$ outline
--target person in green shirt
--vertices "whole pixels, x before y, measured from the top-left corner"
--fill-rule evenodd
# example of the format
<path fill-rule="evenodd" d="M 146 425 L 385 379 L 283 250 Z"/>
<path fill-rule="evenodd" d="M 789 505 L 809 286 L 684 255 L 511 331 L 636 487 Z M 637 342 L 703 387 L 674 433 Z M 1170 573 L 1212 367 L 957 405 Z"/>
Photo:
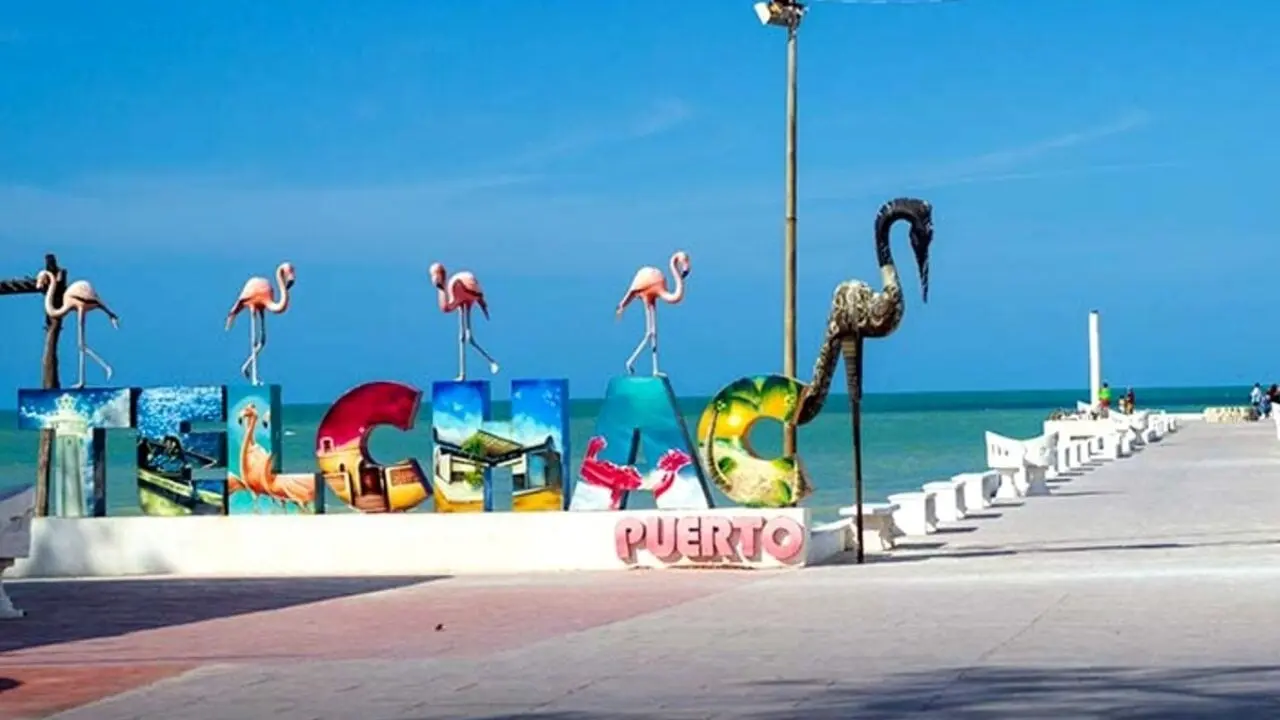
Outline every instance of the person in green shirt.
<path fill-rule="evenodd" d="M 1111 405 L 1112 394 L 1108 384 L 1103 382 L 1099 391 L 1099 402 L 1100 408 L 1104 411 L 1108 411 Z"/>

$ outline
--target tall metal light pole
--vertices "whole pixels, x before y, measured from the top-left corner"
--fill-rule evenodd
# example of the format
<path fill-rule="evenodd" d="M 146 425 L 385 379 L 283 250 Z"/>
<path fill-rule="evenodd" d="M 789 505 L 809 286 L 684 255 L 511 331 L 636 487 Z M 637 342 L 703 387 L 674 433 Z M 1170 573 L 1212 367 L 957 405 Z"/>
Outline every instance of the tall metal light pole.
<path fill-rule="evenodd" d="M 754 9 L 761 22 L 766 25 L 784 27 L 787 31 L 786 153 L 785 172 L 784 243 L 784 339 L 783 375 L 796 378 L 797 370 L 796 334 L 797 318 L 796 286 L 797 268 L 797 59 L 797 34 L 806 6 L 795 0 L 770 0 L 754 4 Z M 784 424 L 783 454 L 794 455 L 797 447 L 796 427 L 792 424 Z"/>

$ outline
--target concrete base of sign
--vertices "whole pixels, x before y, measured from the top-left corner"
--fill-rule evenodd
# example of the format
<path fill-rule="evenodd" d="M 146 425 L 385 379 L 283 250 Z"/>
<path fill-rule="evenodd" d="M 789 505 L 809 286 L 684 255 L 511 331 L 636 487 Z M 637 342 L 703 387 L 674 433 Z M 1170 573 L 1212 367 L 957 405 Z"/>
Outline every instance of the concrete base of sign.
<path fill-rule="evenodd" d="M 445 514 L 430 513 L 299 516 L 36 518 L 31 525 L 31 557 L 19 559 L 8 578 L 162 576 L 198 577 L 418 575 L 626 569 L 630 568 L 705 567 L 781 568 L 818 564 L 845 549 L 834 533 L 830 539 L 813 530 L 807 508 L 765 509 L 729 508 L 701 511 L 556 512 Z M 694 528 L 700 523 L 722 526 L 727 518 L 736 526 L 800 527 L 804 546 L 786 563 L 770 556 L 758 541 L 751 557 L 657 558 L 642 544 L 635 548 L 629 561 L 620 556 L 617 535 L 620 522 L 663 518 L 662 528 Z M 740 555 L 742 539 L 737 531 L 728 540 Z"/>

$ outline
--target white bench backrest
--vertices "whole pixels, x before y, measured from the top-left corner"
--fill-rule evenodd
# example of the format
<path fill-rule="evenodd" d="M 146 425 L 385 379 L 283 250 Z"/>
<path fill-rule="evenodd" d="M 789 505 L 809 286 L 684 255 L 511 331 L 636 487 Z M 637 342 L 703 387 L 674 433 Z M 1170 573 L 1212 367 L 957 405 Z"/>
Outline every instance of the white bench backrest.
<path fill-rule="evenodd" d="M 1057 449 L 1058 433 L 1055 432 L 1035 438 L 1022 441 L 1025 449 L 1025 461 L 1035 466 L 1048 468 L 1055 464 Z"/>
<path fill-rule="evenodd" d="M 1020 441 L 987 431 L 985 435 L 988 466 L 994 469 L 1020 469 L 1025 466 L 1026 454 L 1026 446 Z"/>

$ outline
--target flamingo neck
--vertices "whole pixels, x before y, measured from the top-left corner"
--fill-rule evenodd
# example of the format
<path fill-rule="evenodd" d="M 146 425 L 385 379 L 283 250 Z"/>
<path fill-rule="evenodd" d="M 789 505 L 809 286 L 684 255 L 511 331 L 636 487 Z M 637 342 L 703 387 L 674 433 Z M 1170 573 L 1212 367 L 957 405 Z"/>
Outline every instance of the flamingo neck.
<path fill-rule="evenodd" d="M 257 421 L 256 417 L 249 416 L 245 426 L 244 437 L 242 442 L 240 462 L 241 468 L 242 481 L 245 480 L 247 475 L 250 471 L 250 451 L 255 444 L 255 437 Z"/>
<path fill-rule="evenodd" d="M 438 286 L 437 294 L 439 310 L 446 313 L 452 312 L 457 306 L 452 293 L 451 283 L 447 281 Z"/>
<path fill-rule="evenodd" d="M 685 282 L 683 274 L 680 271 L 677 262 L 676 257 L 672 256 L 669 265 L 674 278 L 674 290 L 668 292 L 665 288 L 659 293 L 659 297 L 668 303 L 674 304 L 682 301 L 685 293 Z"/>
<path fill-rule="evenodd" d="M 55 305 L 54 296 L 57 290 L 57 280 L 51 272 L 44 270 L 37 275 L 37 279 L 42 277 L 48 279 L 48 286 L 45 294 L 44 303 L 44 308 L 47 315 L 51 318 L 61 318 L 70 312 L 72 306 L 64 300 L 61 306 Z"/>
<path fill-rule="evenodd" d="M 278 268 L 276 274 L 277 285 L 280 290 L 279 298 L 267 304 L 265 309 L 273 313 L 279 314 L 284 312 L 288 309 L 290 300 L 290 291 L 289 286 L 285 279 L 284 268 Z"/>

